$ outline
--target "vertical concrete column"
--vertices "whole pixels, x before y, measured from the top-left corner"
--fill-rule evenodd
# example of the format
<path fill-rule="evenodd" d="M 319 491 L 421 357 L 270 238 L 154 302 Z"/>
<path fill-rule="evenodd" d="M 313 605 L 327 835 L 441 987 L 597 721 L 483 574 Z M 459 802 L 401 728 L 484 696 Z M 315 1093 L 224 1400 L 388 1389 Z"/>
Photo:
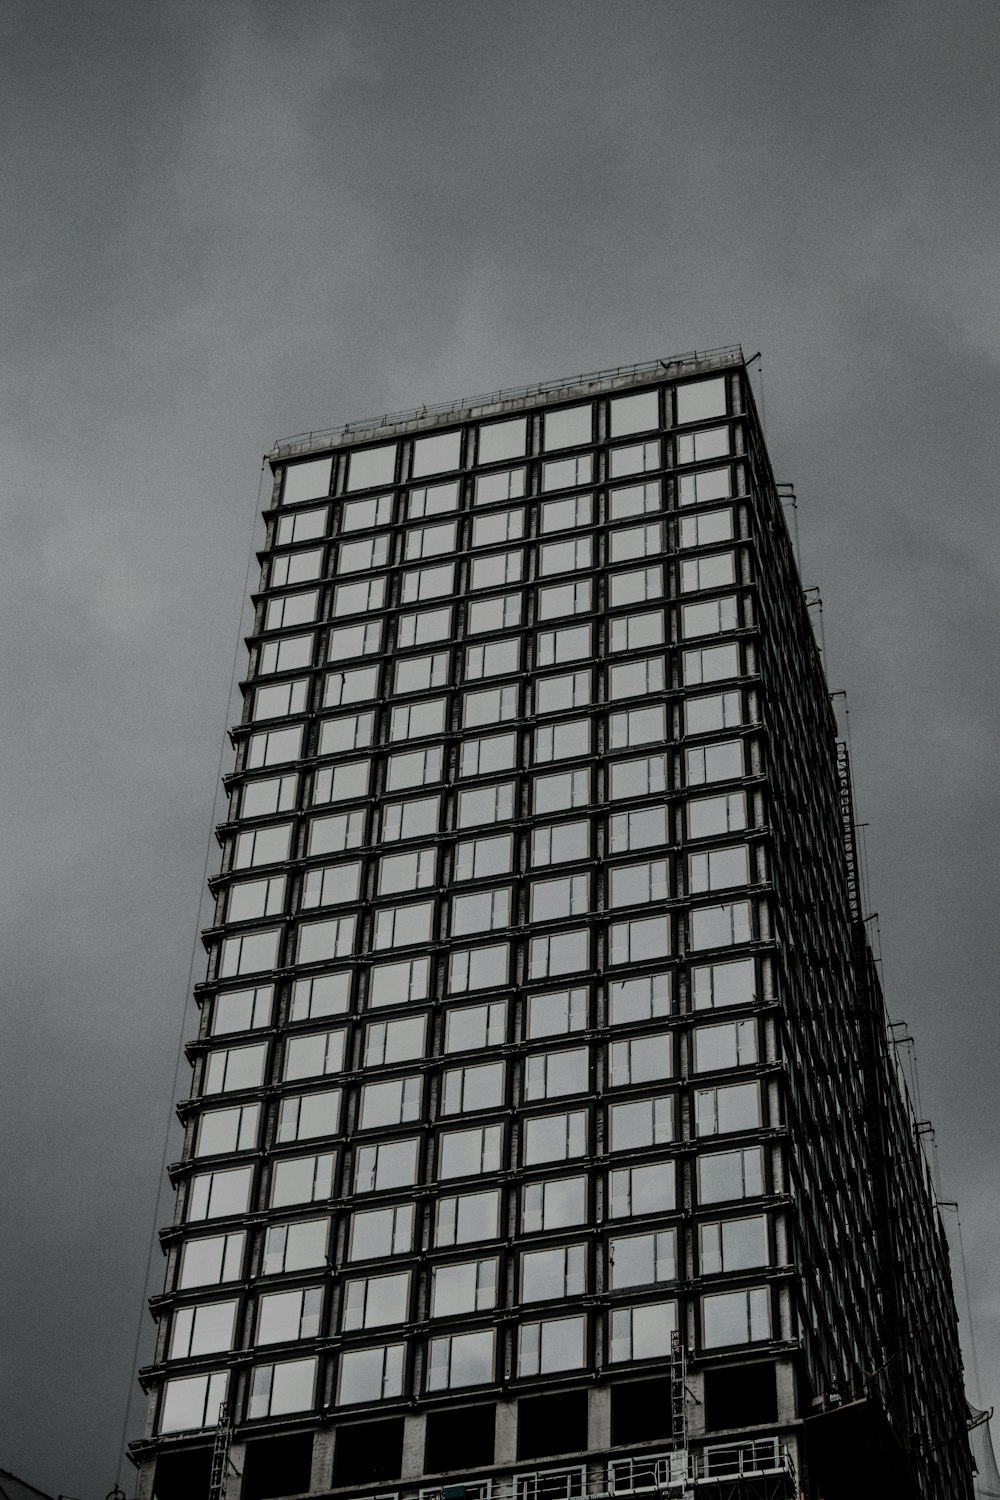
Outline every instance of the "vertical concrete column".
<path fill-rule="evenodd" d="M 588 1450 L 600 1450 L 609 1447 L 611 1442 L 611 1390 L 609 1385 L 599 1384 L 590 1387 L 588 1391 Z"/>
<path fill-rule="evenodd" d="M 225 1500 L 240 1500 L 246 1464 L 246 1442 L 233 1441 L 230 1447 L 229 1464 L 224 1491 Z"/>
<path fill-rule="evenodd" d="M 136 1500 L 152 1500 L 155 1469 L 155 1460 L 149 1460 L 142 1465 L 137 1475 L 135 1492 Z"/>
<path fill-rule="evenodd" d="M 403 1447 L 401 1465 L 401 1476 L 404 1480 L 422 1477 L 424 1470 L 424 1462 L 426 1431 L 426 1413 L 414 1413 L 405 1415 L 404 1426 Z"/>
<path fill-rule="evenodd" d="M 324 1493 L 332 1488 L 335 1441 L 335 1431 L 332 1427 L 318 1428 L 314 1433 L 309 1493 Z"/>
<path fill-rule="evenodd" d="M 797 1415 L 797 1392 L 794 1368 L 790 1361 L 777 1361 L 775 1370 L 778 1420 L 780 1424 L 795 1422 Z"/>
<path fill-rule="evenodd" d="M 686 1375 L 686 1415 L 689 1438 L 702 1436 L 705 1431 L 704 1380 L 703 1373 L 689 1370 Z"/>
<path fill-rule="evenodd" d="M 495 1447 L 494 1466 L 498 1468 L 517 1461 L 517 1404 L 515 1400 L 497 1401 L 496 1408 Z"/>

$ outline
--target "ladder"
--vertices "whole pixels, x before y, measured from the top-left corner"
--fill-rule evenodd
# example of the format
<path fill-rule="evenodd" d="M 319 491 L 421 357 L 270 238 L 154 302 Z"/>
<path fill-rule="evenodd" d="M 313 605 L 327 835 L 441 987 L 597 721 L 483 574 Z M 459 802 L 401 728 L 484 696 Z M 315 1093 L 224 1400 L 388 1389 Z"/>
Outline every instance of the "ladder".
<path fill-rule="evenodd" d="M 212 1455 L 208 1500 L 224 1500 L 230 1461 L 230 1452 L 232 1437 L 232 1429 L 229 1418 L 228 1403 L 223 1401 L 220 1405 Z"/>
<path fill-rule="evenodd" d="M 685 1351 L 681 1333 L 675 1330 L 671 1336 L 670 1376 L 671 1404 L 672 1446 L 675 1452 L 687 1451 L 686 1384 Z"/>

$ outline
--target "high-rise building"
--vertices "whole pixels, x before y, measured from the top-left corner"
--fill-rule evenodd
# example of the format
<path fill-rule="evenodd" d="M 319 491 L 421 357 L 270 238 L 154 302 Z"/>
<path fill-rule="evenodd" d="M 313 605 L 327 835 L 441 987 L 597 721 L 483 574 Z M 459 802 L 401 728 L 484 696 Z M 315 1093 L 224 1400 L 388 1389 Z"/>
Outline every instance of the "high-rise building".
<path fill-rule="evenodd" d="M 962 1376 L 947 1254 L 920 1145 L 896 1069 L 860 899 L 848 770 L 741 351 L 732 349 L 584 376 L 300 436 L 277 445 L 233 771 L 199 1009 L 174 1223 L 161 1234 L 167 1257 L 145 1437 L 133 1445 L 141 1496 L 254 1500 L 309 1492 L 430 1500 L 575 1500 L 611 1494 L 967 1500 L 972 1491 Z"/>

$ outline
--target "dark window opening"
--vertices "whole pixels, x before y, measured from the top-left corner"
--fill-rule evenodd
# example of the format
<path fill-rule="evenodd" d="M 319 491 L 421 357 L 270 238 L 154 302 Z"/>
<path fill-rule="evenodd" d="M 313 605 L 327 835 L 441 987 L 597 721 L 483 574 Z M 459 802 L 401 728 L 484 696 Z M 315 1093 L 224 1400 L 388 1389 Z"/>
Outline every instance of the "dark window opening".
<path fill-rule="evenodd" d="M 241 1492 L 242 1500 L 271 1500 L 275 1497 L 298 1495 L 309 1491 L 312 1459 L 313 1437 L 311 1433 L 301 1433 L 272 1438 L 251 1440 L 246 1444 Z"/>
<path fill-rule="evenodd" d="M 670 1437 L 672 1432 L 670 1381 L 664 1378 L 620 1383 L 611 1387 L 611 1440 L 613 1445 L 646 1442 Z"/>
<path fill-rule="evenodd" d="M 404 1418 L 396 1418 L 382 1421 L 349 1424 L 337 1427 L 335 1441 L 334 1485 L 339 1486 L 398 1479 L 402 1471 Z"/>
<path fill-rule="evenodd" d="M 586 1391 L 574 1391 L 552 1395 L 518 1400 L 518 1459 L 533 1459 L 561 1453 L 586 1450 L 588 1445 L 587 1423 L 588 1407 Z"/>
<path fill-rule="evenodd" d="M 495 1451 L 496 1408 L 494 1404 L 485 1405 L 430 1413 L 427 1418 L 424 1472 L 435 1473 L 489 1466 L 493 1464 Z"/>
<path fill-rule="evenodd" d="M 189 1500 L 192 1495 L 207 1494 L 211 1476 L 212 1447 L 207 1446 L 176 1452 L 161 1452 L 156 1459 L 153 1489 L 155 1500 Z"/>
<path fill-rule="evenodd" d="M 705 1371 L 706 1431 L 716 1431 L 777 1421 L 777 1407 L 776 1370 L 774 1364 L 761 1362 Z"/>

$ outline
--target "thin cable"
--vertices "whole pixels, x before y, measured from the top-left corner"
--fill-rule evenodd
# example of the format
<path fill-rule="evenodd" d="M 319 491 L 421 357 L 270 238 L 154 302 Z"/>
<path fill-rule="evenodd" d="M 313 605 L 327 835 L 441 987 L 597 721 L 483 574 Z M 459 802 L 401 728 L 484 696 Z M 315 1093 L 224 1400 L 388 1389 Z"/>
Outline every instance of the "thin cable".
<path fill-rule="evenodd" d="M 970 1290 L 964 1246 L 964 1239 L 960 1215 L 956 1206 L 956 1218 L 958 1226 L 959 1245 L 967 1310 L 969 1334 L 969 1342 L 977 1400 L 977 1406 L 981 1411 L 984 1407 L 972 1312 Z"/>
<path fill-rule="evenodd" d="M 155 1248 L 164 1180 L 169 1152 L 174 1109 L 184 1055 L 184 1043 L 199 939 L 200 919 L 212 851 L 213 831 L 227 741 L 229 712 L 238 669 L 242 632 L 239 628 L 233 659 L 227 701 L 227 725 L 221 740 L 209 828 L 195 920 L 184 1006 L 182 1012 L 167 1124 L 164 1139 L 140 1305 L 129 1373 L 129 1384 L 119 1444 L 119 1456 L 115 1479 L 116 1487 L 120 1486 L 126 1455 L 126 1443 L 134 1389 L 135 1376 L 144 1325 L 144 1317 Z M 254 554 L 254 544 L 265 471 L 262 463 L 243 588 L 239 623 L 242 627 Z"/>

